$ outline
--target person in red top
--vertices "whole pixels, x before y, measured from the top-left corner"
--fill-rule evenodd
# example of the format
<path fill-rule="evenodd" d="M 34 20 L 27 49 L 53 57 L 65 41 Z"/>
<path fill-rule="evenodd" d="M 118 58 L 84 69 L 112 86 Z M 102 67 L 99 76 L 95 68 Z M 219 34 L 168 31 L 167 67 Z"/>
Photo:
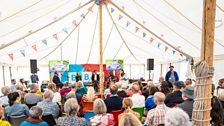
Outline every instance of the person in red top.
<path fill-rule="evenodd" d="M 60 91 L 61 96 L 63 96 L 71 91 L 71 89 L 68 85 L 68 82 L 64 82 L 63 87 Z"/>

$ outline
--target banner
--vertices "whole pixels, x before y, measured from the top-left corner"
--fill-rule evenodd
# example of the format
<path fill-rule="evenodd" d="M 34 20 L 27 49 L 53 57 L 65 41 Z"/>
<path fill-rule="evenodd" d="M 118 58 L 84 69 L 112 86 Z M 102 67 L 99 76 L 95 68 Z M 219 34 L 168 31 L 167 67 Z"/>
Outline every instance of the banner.
<path fill-rule="evenodd" d="M 124 63 L 124 61 L 122 60 L 106 60 L 106 70 L 119 70 L 123 69 Z"/>
<path fill-rule="evenodd" d="M 68 68 L 69 64 L 69 61 L 67 60 L 59 61 L 55 60 L 51 60 L 50 62 L 49 60 L 49 72 L 57 72 L 55 71 L 60 72 L 69 71 L 69 66 Z"/>

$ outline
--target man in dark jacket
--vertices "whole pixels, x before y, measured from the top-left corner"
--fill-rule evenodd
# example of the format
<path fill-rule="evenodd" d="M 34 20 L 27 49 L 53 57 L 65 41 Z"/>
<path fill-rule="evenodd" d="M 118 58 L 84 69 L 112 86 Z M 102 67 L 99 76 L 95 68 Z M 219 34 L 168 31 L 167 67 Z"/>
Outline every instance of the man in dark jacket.
<path fill-rule="evenodd" d="M 165 103 L 168 107 L 172 107 L 176 104 L 179 104 L 183 102 L 181 88 L 183 86 L 183 82 L 179 81 L 176 81 L 173 86 L 173 92 L 166 96 Z"/>
<path fill-rule="evenodd" d="M 63 85 L 60 80 L 58 76 L 58 74 L 59 73 L 55 72 L 53 78 L 53 83 L 55 83 L 57 87 L 58 88 L 62 88 L 62 84 Z"/>
<path fill-rule="evenodd" d="M 175 81 L 179 81 L 179 79 L 178 75 L 176 71 L 174 71 L 174 66 L 170 66 L 169 69 L 170 67 L 170 71 L 167 72 L 165 78 L 165 79 L 169 84 L 170 88 L 171 86 L 172 88 Z"/>
<path fill-rule="evenodd" d="M 96 70 L 94 70 L 94 72 L 91 78 L 92 79 L 92 83 L 94 86 L 95 91 L 98 92 L 98 86 L 100 79 L 99 73 L 98 75 Z"/>

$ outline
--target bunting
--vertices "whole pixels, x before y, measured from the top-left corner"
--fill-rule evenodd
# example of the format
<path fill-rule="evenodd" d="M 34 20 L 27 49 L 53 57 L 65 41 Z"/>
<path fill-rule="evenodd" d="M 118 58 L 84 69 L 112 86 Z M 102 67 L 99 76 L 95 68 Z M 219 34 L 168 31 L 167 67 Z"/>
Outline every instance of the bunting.
<path fill-rule="evenodd" d="M 154 38 L 150 38 L 150 45 L 154 40 Z"/>
<path fill-rule="evenodd" d="M 52 36 L 58 41 L 58 38 L 57 33 Z"/>
<path fill-rule="evenodd" d="M 88 11 L 93 13 L 92 7 L 90 7 L 89 9 L 88 7 Z"/>
<path fill-rule="evenodd" d="M 72 22 L 75 27 L 77 26 L 76 20 L 75 20 Z"/>
<path fill-rule="evenodd" d="M 33 46 L 32 44 L 32 48 L 37 52 L 37 48 L 35 43 Z"/>
<path fill-rule="evenodd" d="M 157 47 L 159 48 L 161 44 L 159 41 Z"/>
<path fill-rule="evenodd" d="M 121 15 L 120 15 L 119 16 L 118 20 L 120 20 L 124 17 Z"/>
<path fill-rule="evenodd" d="M 138 32 L 139 28 L 136 26 L 135 32 Z"/>
<path fill-rule="evenodd" d="M 25 49 L 21 49 L 23 50 L 20 50 L 20 52 L 25 58 Z"/>
<path fill-rule="evenodd" d="M 41 41 L 43 42 L 42 43 L 46 45 L 47 45 L 47 40 L 45 39 Z"/>
<path fill-rule="evenodd" d="M 8 54 L 8 55 L 13 62 L 13 53 L 12 53 Z"/>
<path fill-rule="evenodd" d="M 129 21 L 127 21 L 126 26 L 127 27 L 132 23 Z"/>
<path fill-rule="evenodd" d="M 68 34 L 67 28 L 65 26 L 62 30 L 67 34 Z"/>
<path fill-rule="evenodd" d="M 85 18 L 85 15 L 83 14 L 81 14 L 80 17 Z"/>
<path fill-rule="evenodd" d="M 111 13 L 113 13 L 115 11 L 112 7 L 111 9 Z"/>
<path fill-rule="evenodd" d="M 143 32 L 143 38 L 147 35 L 145 34 L 147 33 Z"/>
<path fill-rule="evenodd" d="M 172 51 L 174 55 L 175 53 L 174 49 L 173 51 Z"/>
<path fill-rule="evenodd" d="M 165 46 L 165 52 L 167 52 L 168 48 L 169 47 Z"/>

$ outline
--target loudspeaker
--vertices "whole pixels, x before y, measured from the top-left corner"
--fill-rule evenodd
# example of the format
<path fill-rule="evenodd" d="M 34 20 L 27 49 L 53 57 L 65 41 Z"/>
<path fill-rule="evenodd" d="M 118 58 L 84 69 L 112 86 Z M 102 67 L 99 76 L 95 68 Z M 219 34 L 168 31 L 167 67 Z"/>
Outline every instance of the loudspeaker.
<path fill-rule="evenodd" d="M 37 73 L 37 60 L 33 59 L 30 60 L 30 65 L 31 73 Z"/>
<path fill-rule="evenodd" d="M 147 70 L 154 70 L 154 59 L 147 59 Z"/>

